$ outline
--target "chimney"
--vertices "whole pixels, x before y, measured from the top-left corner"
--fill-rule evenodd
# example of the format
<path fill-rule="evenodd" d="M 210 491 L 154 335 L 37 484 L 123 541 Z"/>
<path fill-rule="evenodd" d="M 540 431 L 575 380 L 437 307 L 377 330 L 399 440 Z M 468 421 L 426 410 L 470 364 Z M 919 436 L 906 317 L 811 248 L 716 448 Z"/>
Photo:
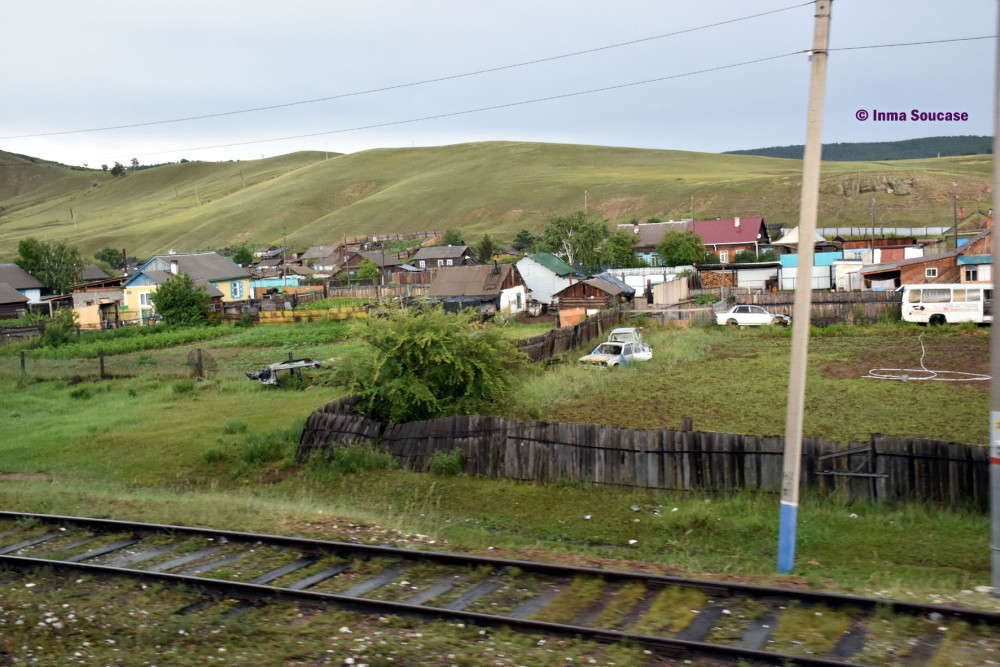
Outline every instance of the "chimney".
<path fill-rule="evenodd" d="M 170 272 L 173 276 L 178 274 L 178 261 L 176 260 L 171 260 L 170 263 Z"/>
<path fill-rule="evenodd" d="M 738 217 L 736 217 L 734 221 L 734 226 L 737 228 L 739 228 L 741 223 L 740 222 L 740 218 Z"/>
<path fill-rule="evenodd" d="M 127 256 L 126 249 L 122 249 L 123 271 L 123 276 L 128 276 L 128 261 Z"/>
<path fill-rule="evenodd" d="M 500 271 L 497 260 L 495 258 L 494 260 L 494 266 L 491 272 L 491 273 L 495 274 L 499 274 L 501 272 Z"/>

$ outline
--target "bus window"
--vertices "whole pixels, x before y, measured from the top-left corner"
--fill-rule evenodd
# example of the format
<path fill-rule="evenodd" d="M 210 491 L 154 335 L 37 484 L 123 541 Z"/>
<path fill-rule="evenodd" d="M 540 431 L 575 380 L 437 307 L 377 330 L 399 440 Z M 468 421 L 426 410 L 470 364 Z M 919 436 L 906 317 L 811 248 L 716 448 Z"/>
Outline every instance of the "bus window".
<path fill-rule="evenodd" d="M 966 300 L 970 302 L 979 302 L 981 299 L 981 289 L 967 289 L 967 295 Z"/>
<path fill-rule="evenodd" d="M 951 299 L 951 289 L 923 289 L 922 302 L 925 303 L 948 303 Z"/>
<path fill-rule="evenodd" d="M 921 289 L 911 289 L 909 292 L 909 299 L 908 299 L 910 303 L 919 303 L 921 300 Z"/>
<path fill-rule="evenodd" d="M 957 302 L 966 302 L 966 289 L 954 289 L 953 292 L 952 301 Z"/>

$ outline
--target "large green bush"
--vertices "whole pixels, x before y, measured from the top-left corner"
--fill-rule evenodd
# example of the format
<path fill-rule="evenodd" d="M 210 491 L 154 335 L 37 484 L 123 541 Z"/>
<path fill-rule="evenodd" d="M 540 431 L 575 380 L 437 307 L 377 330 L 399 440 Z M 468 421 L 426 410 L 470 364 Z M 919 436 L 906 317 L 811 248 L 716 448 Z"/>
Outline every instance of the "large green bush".
<path fill-rule="evenodd" d="M 359 327 L 359 336 L 368 348 L 367 353 L 348 360 L 342 371 L 342 379 L 359 397 L 358 410 L 369 417 L 383 421 L 401 422 L 474 412 L 503 401 L 508 397 L 514 372 L 524 363 L 524 357 L 512 342 L 494 328 L 477 329 L 473 326 L 477 318 L 471 311 L 455 314 L 445 313 L 442 307 L 423 306 L 390 313 L 390 317 L 366 319 Z"/>

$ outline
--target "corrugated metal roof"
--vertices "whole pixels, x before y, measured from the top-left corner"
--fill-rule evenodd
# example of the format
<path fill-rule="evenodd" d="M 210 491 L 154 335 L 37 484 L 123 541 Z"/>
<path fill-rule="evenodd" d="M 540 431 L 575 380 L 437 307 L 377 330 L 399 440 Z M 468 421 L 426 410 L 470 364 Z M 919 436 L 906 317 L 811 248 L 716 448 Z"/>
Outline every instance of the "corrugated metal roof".
<path fill-rule="evenodd" d="M 527 255 L 527 257 L 551 271 L 559 277 L 565 277 L 574 273 L 574 268 L 553 254 L 546 252 L 538 252 Z"/>
<path fill-rule="evenodd" d="M 420 248 L 415 254 L 412 259 L 413 261 L 424 260 L 446 259 L 450 258 L 454 259 L 462 256 L 470 249 L 468 245 L 458 245 L 456 246 L 436 246 Z M 471 254 L 474 256 L 474 250 Z"/>
<path fill-rule="evenodd" d="M 0 304 L 24 303 L 28 301 L 28 298 L 16 290 L 15 288 L 4 282 L 0 282 Z"/>
<path fill-rule="evenodd" d="M 179 272 L 187 273 L 193 280 L 204 279 L 211 281 L 250 278 L 251 276 L 247 271 L 228 258 L 224 257 L 214 252 L 168 254 L 155 256 L 140 269 L 149 276 L 149 271 L 143 271 L 145 269 L 165 271 L 169 272 L 173 261 L 177 262 Z"/>
<path fill-rule="evenodd" d="M 478 265 L 454 267 L 447 267 L 439 269 L 428 291 L 428 295 L 436 297 L 457 296 L 482 296 L 499 294 L 502 284 L 513 268 L 511 264 L 498 264 L 496 274 L 494 265 Z"/>
<path fill-rule="evenodd" d="M 16 290 L 27 289 L 39 289 L 44 288 L 43 284 L 19 266 L 12 263 L 10 264 L 0 264 L 0 283 L 5 283 Z"/>
<path fill-rule="evenodd" d="M 629 297 L 634 297 L 636 290 L 620 279 L 613 275 L 607 272 L 603 272 L 592 277 L 617 287 L 621 290 L 621 293 Z"/>

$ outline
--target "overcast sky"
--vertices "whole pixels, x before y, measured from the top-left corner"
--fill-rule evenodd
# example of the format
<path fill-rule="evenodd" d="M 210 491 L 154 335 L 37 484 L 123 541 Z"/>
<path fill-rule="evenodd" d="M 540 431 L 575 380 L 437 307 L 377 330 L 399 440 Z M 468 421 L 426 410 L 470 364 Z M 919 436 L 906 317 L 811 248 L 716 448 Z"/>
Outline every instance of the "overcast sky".
<path fill-rule="evenodd" d="M 156 163 L 189 160 L 243 160 L 307 150 L 349 153 L 373 148 L 439 145 L 500 139 L 715 152 L 804 142 L 810 64 L 804 53 L 812 44 L 814 4 L 793 0 L 616 0 L 508 0 L 490 2 L 469 0 L 284 0 L 280 2 L 253 0 L 11 0 L 0 3 L 0 149 L 70 164 Z M 823 136 L 825 142 L 882 141 L 937 135 L 992 134 L 995 41 L 988 39 L 941 44 L 830 52 Z M 997 28 L 996 0 L 833 0 L 830 49 L 993 35 Z M 859 122 L 856 111 L 965 111 L 967 122 Z M 65 132 L 139 124 L 146 126 L 75 133 Z"/>

